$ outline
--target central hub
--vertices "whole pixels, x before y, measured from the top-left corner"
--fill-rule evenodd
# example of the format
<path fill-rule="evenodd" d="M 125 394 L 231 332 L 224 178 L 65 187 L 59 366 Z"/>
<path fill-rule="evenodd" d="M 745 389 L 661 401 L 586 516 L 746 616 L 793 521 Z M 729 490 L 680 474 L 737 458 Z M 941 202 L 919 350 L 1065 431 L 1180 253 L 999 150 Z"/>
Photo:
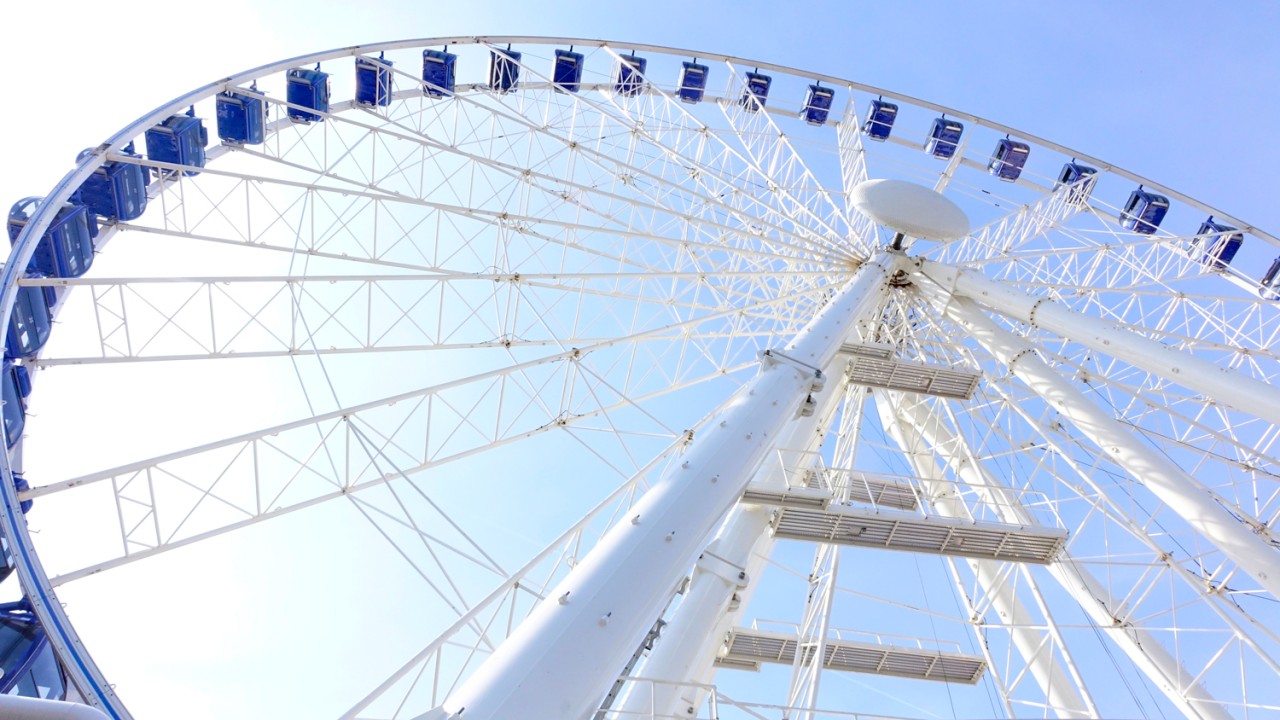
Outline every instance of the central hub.
<path fill-rule="evenodd" d="M 958 239 L 970 234 L 969 218 L 960 207 L 940 193 L 921 185 L 905 181 L 888 179 L 862 181 L 852 190 L 850 198 L 854 207 L 877 223 L 895 232 L 897 236 L 893 244 L 894 249 L 904 249 L 907 238 L 917 238 L 944 242 Z"/>

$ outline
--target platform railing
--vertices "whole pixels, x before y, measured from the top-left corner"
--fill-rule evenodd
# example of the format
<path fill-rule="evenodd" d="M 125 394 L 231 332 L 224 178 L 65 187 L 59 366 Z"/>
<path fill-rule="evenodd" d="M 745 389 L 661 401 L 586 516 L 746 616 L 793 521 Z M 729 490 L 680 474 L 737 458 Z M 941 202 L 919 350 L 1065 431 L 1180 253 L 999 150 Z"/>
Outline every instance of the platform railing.
<path fill-rule="evenodd" d="M 877 511 L 912 511 L 925 518 L 936 515 L 937 504 L 947 498 L 957 498 L 963 501 L 952 505 L 961 508 L 963 519 L 975 523 L 1015 524 L 1048 529 L 1066 529 L 1062 519 L 1045 493 L 1035 490 L 998 485 L 984 485 L 942 480 L 927 480 L 899 474 L 829 466 L 819 452 L 780 449 L 771 458 L 788 491 L 799 493 L 830 493 L 832 504 L 854 504 L 869 505 Z"/>
<path fill-rule="evenodd" d="M 618 709 L 607 710 L 600 716 L 601 720 L 774 720 L 801 715 L 812 720 L 907 720 L 902 716 L 897 716 L 785 705 L 742 701 L 729 697 L 714 684 L 668 682 L 639 676 L 628 676 L 623 679 L 631 683 L 635 692 L 654 691 L 658 686 L 688 688 L 690 696 L 699 696 L 705 698 L 692 714 L 684 712 L 658 714 L 652 711 L 635 712 Z"/>

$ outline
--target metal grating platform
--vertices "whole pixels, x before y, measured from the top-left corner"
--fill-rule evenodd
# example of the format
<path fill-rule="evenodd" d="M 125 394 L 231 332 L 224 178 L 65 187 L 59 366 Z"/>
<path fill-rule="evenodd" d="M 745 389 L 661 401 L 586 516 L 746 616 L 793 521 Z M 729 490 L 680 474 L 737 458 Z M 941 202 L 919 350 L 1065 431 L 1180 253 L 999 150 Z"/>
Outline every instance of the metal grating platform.
<path fill-rule="evenodd" d="M 781 538 L 947 555 L 1047 564 L 1054 561 L 1065 545 L 1068 533 L 1062 529 L 1038 527 L 1034 528 L 993 522 L 972 521 L 836 504 L 823 509 L 780 507 L 774 519 L 774 536 Z"/>
<path fill-rule="evenodd" d="M 841 345 L 839 352 L 845 355 L 864 357 L 886 360 L 890 360 L 896 352 L 896 348 L 894 345 L 882 343 L 845 343 Z"/>
<path fill-rule="evenodd" d="M 971 399 L 981 379 L 980 373 L 937 365 L 910 363 L 855 354 L 849 356 L 848 377 L 850 382 L 860 385 L 936 396 L 954 399 Z"/>
<path fill-rule="evenodd" d="M 986 670 L 986 662 L 979 657 L 926 649 L 828 638 L 823 659 L 825 669 L 969 684 L 976 684 Z M 762 663 L 794 664 L 796 655 L 797 635 L 774 633 L 745 628 L 736 628 L 731 632 L 715 664 L 726 668 L 758 670 Z M 810 654 L 804 659 L 810 659 L 815 648 L 808 646 L 805 651 Z"/>

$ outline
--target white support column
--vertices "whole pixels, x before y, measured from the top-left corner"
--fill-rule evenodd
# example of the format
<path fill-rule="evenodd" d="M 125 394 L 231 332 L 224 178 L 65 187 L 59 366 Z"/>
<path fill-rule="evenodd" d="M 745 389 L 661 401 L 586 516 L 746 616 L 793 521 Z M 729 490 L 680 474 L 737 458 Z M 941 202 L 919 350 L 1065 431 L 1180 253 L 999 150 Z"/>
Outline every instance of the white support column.
<path fill-rule="evenodd" d="M 967 296 L 1011 318 L 1042 328 L 1187 388 L 1204 396 L 1280 426 L 1280 388 L 1139 335 L 1105 320 L 1088 316 L 1070 309 L 1051 299 L 1033 297 L 1014 287 L 992 281 L 980 273 L 922 259 L 917 273 L 957 295 Z"/>
<path fill-rule="evenodd" d="M 945 312 L 954 320 L 969 330 L 972 337 L 1034 391 L 1040 395 L 1131 476 L 1140 482 L 1250 575 L 1274 597 L 1280 598 L 1280 554 L 1252 527 L 1242 522 L 1217 500 L 1215 495 L 1161 453 L 1136 438 L 1129 429 L 1087 397 L 1068 380 L 1038 357 L 1030 343 L 1001 328 L 986 316 L 967 298 L 953 297 L 946 305 Z"/>
<path fill-rule="evenodd" d="M 994 610 L 1008 627 L 1010 638 L 1045 697 L 1046 704 L 1061 718 L 1079 718 L 1096 717 L 1096 707 L 1073 667 L 1051 618 L 1047 618 L 1054 637 L 1062 649 L 1064 660 L 1059 662 L 1043 636 L 1034 627 L 1036 623 L 1001 570 L 1001 562 L 972 559 L 967 563 Z M 966 457 L 957 457 L 958 437 L 925 407 L 897 391 L 877 391 L 876 404 L 883 427 L 901 448 L 926 490 L 934 511 L 945 517 L 967 517 L 962 501 L 944 484 L 945 476 L 928 448 L 932 449 L 970 485 L 998 489 L 997 482 Z M 1005 511 L 1003 521 L 1021 525 L 1034 524 L 1029 515 L 1006 502 L 995 502 L 994 506 Z"/>
<path fill-rule="evenodd" d="M 651 626 L 721 518 L 740 497 L 753 473 L 819 380 L 816 369 L 828 365 L 859 318 L 877 308 L 900 257 L 883 255 L 859 268 L 852 279 L 786 347 L 763 358 L 760 373 L 745 386 L 736 399 L 692 443 L 680 462 L 662 475 L 622 522 L 615 526 L 494 653 L 444 704 L 424 717 L 456 717 L 468 720 L 502 720 L 519 717 L 577 720 L 591 715 Z"/>
<path fill-rule="evenodd" d="M 787 720 L 813 720 L 817 718 L 813 709 L 817 706 L 830 626 L 830 616 L 835 597 L 837 576 L 839 571 L 840 547 L 834 544 L 822 543 L 816 545 L 803 619 L 798 629 L 796 650 L 787 702 L 788 707 L 800 708 L 787 716 Z"/>
<path fill-rule="evenodd" d="M 1047 566 L 1047 571 L 1099 626 L 1110 630 L 1107 634 L 1185 716 L 1207 720 L 1230 720 L 1230 716 L 1152 633 L 1128 621 L 1117 629 L 1118 618 L 1130 615 L 1123 603 L 1113 598 L 1105 584 L 1097 580 L 1088 569 L 1073 562 L 1065 551 L 1056 563 Z M 908 433 L 916 433 L 932 447 L 939 450 L 966 483 L 999 489 L 1003 484 L 983 466 L 972 461 L 965 451 L 957 457 L 947 455 L 962 449 L 963 438 L 925 408 L 901 402 L 897 409 Z M 1036 522 L 1032 516 L 1012 502 L 996 504 L 1006 515 L 1005 522 L 1032 525 Z M 1084 687 L 1086 701 L 1092 703 Z"/>
<path fill-rule="evenodd" d="M 708 676 L 724 633 L 707 630 L 721 628 L 732 607 L 746 603 L 758 575 L 750 560 L 754 554 L 767 554 L 774 541 L 768 532 L 773 510 L 769 507 L 739 502 L 695 566 L 688 591 L 638 674 L 648 680 L 671 684 L 634 685 L 620 705 L 622 718 L 688 718 L 687 709 L 700 707 L 701 695 L 698 687 L 677 685 L 696 680 L 705 686 L 715 674 Z M 845 388 L 843 361 L 839 359 L 823 370 L 829 380 L 814 397 L 817 409 L 812 416 L 800 417 L 788 425 L 778 439 L 779 463 L 768 460 L 755 474 L 753 482 L 768 486 L 785 487 L 784 468 L 797 466 L 807 454 L 818 447 Z"/>
<path fill-rule="evenodd" d="M 791 720 L 815 720 L 813 708 L 817 707 L 827 650 L 832 607 L 834 606 L 842 547 L 833 543 L 816 543 L 803 617 L 798 629 L 797 644 L 787 702 L 788 707 L 804 708 L 789 716 Z M 834 449 L 834 462 L 844 468 L 855 468 L 865 410 L 871 389 L 857 385 L 844 393 L 845 403 L 842 415 L 840 436 Z M 847 481 L 834 489 L 836 502 L 848 502 L 851 490 Z"/>

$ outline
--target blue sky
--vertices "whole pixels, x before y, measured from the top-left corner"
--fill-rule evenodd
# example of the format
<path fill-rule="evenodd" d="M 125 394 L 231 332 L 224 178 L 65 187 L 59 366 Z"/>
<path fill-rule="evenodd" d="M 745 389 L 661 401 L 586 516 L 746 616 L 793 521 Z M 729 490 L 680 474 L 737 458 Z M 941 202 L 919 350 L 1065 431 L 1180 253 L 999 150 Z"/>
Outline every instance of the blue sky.
<path fill-rule="evenodd" d="M 920 2 L 886 3 L 691 3 L 687 2 L 599 3 L 258 2 L 237 0 L 199 5 L 155 2 L 7 3 L 0 10 L 0 74 L 5 81 L 8 162 L 0 180 L 0 203 L 44 192 L 71 166 L 77 151 L 100 142 L 120 126 L 193 87 L 259 64 L 327 48 L 400 38 L 509 33 L 629 40 L 727 53 L 838 75 L 954 107 L 1072 147 L 1166 184 L 1274 232 L 1280 231 L 1280 211 L 1272 198 L 1272 174 L 1280 159 L 1272 126 L 1280 108 L 1280 52 L 1271 36 L 1280 25 L 1280 5 L 1258 2 L 1209 5 L 1187 1 L 1110 3 Z M 223 651 L 219 639 L 176 614 L 149 618 L 159 632 L 187 633 L 186 643 L 207 649 L 210 660 Z M 247 612 L 254 604 L 251 588 L 231 588 L 222 601 L 226 613 Z M 359 600 L 362 581 L 356 575 L 337 596 Z M 319 561 L 295 548 L 289 568 Z M 320 554 L 333 561 L 345 548 L 332 546 Z M 111 642 L 128 642 L 124 631 Z M 198 684 L 199 666 L 189 670 Z"/>

